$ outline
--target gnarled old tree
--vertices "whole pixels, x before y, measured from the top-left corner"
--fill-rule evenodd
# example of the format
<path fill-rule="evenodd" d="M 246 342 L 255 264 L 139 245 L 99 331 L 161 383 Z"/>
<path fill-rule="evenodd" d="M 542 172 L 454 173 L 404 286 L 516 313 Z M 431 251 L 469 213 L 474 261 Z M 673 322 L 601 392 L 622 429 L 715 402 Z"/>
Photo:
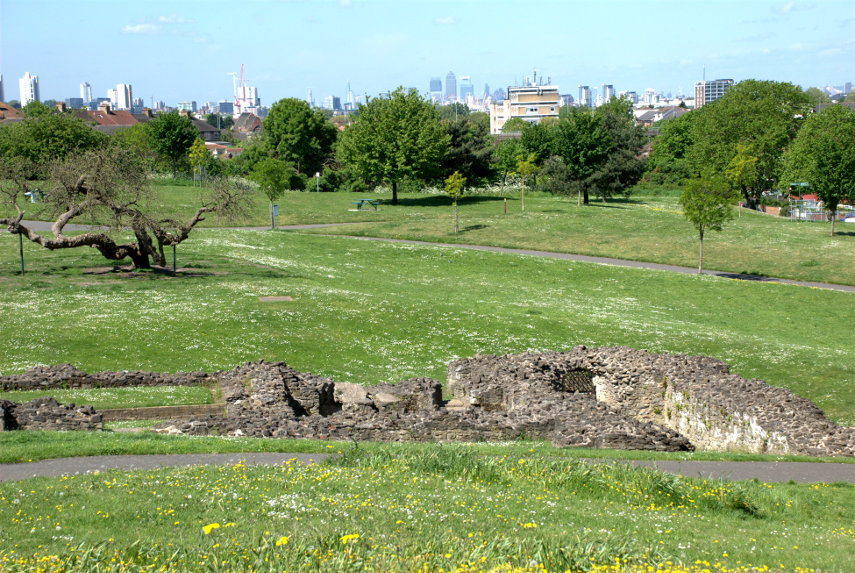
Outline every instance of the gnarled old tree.
<path fill-rule="evenodd" d="M 24 221 L 25 212 L 21 207 L 23 193 L 27 191 L 26 176 L 27 165 L 19 162 L 5 162 L 1 174 L 3 199 L 12 204 L 18 213 L 16 217 L 0 218 L 0 224 L 6 224 L 10 233 L 22 235 L 31 241 L 51 250 L 89 246 L 96 249 L 108 260 L 119 261 L 130 258 L 134 268 L 149 268 L 153 265 L 166 266 L 164 247 L 178 245 L 186 239 L 193 228 L 210 212 L 230 218 L 243 214 L 249 195 L 247 187 L 225 179 L 212 183 L 200 197 L 200 206 L 184 223 L 162 211 L 158 199 L 148 186 L 146 170 L 132 154 L 116 146 L 72 155 L 51 165 L 49 178 L 50 188 L 42 200 L 52 208 L 55 219 L 51 227 L 53 238 L 40 234 Z M 64 228 L 77 217 L 92 225 L 88 231 L 72 235 L 65 235 Z M 131 231 L 134 239 L 123 242 L 116 238 Z"/>

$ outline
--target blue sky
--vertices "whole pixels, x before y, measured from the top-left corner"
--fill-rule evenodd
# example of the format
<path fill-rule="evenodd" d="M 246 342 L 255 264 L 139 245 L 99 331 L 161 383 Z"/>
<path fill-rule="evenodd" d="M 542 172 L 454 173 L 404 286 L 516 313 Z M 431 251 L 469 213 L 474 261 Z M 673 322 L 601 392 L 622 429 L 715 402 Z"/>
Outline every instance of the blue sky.
<path fill-rule="evenodd" d="M 17 81 L 26 71 L 39 76 L 42 100 L 79 96 L 79 84 L 87 80 L 98 98 L 118 83 L 132 83 L 135 97 L 153 98 L 174 105 L 178 100 L 215 101 L 232 97 L 232 72 L 239 72 L 243 63 L 246 80 L 257 87 L 264 105 L 285 97 L 305 98 L 310 87 L 317 101 L 330 94 L 344 97 L 348 80 L 355 93 L 373 95 L 401 85 L 427 92 L 430 76 L 470 75 L 478 93 L 487 82 L 493 90 L 523 80 L 535 67 L 566 93 L 577 94 L 577 85 L 613 84 L 618 91 L 652 89 L 689 95 L 706 64 L 706 78 L 770 79 L 810 86 L 838 85 L 855 80 L 855 2 L 851 0 L 707 0 L 591 0 L 587 1 L 417 0 L 0 0 L 0 64 L 7 100 L 19 98 Z"/>

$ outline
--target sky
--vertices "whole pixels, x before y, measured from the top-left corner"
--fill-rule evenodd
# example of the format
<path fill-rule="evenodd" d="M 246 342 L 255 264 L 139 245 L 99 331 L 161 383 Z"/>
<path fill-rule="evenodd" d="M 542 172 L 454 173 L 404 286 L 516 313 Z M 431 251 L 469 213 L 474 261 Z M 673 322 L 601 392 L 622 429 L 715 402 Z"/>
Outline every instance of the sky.
<path fill-rule="evenodd" d="M 244 80 L 256 88 L 264 106 L 289 96 L 305 99 L 310 88 L 317 103 L 330 94 L 345 99 L 348 81 L 354 93 L 373 95 L 401 86 L 428 92 L 430 78 L 453 71 L 458 77 L 469 74 L 479 94 L 487 83 L 492 91 L 522 82 L 536 70 L 564 93 L 578 94 L 578 85 L 614 84 L 616 91 L 653 89 L 666 93 L 692 95 L 694 83 L 704 78 L 783 80 L 806 87 L 844 84 L 855 80 L 855 0 L 562 0 L 87 0 L 0 0 L 0 65 L 6 100 L 19 99 L 18 80 L 26 72 L 39 76 L 41 100 L 80 97 L 80 84 L 87 80 L 98 98 L 119 83 L 132 84 L 134 97 L 174 104 L 182 100 L 215 101 L 233 98 L 233 73 L 243 72 Z"/>

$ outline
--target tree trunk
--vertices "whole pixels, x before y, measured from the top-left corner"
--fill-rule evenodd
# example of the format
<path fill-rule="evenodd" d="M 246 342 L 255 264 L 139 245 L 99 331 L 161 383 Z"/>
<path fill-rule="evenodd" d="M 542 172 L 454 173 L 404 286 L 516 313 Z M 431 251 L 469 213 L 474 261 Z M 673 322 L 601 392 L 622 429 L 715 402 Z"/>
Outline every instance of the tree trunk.
<path fill-rule="evenodd" d="M 523 181 L 521 193 L 521 209 L 523 213 L 525 210 L 524 196 L 525 188 L 525 179 L 523 179 Z"/>
<path fill-rule="evenodd" d="M 699 230 L 699 256 L 698 275 L 702 274 L 703 249 L 703 240 L 704 232 L 702 226 Z"/>
<path fill-rule="evenodd" d="M 392 183 L 392 190 L 393 194 L 392 201 L 392 205 L 397 205 L 398 201 L 397 200 L 397 182 L 395 179 Z"/>
<path fill-rule="evenodd" d="M 271 222 L 271 230 L 275 229 L 275 228 L 274 206 L 272 200 L 270 200 L 269 208 L 270 212 Z"/>
<path fill-rule="evenodd" d="M 831 212 L 830 211 L 831 225 L 831 230 L 830 235 L 834 237 L 834 231 L 836 214 L 836 210 Z"/>
<path fill-rule="evenodd" d="M 583 201 L 584 205 L 589 205 L 589 194 L 587 189 L 586 187 L 583 191 Z"/>
<path fill-rule="evenodd" d="M 456 199 L 453 203 L 454 228 L 454 233 L 457 234 L 459 230 L 459 222 L 457 202 Z"/>

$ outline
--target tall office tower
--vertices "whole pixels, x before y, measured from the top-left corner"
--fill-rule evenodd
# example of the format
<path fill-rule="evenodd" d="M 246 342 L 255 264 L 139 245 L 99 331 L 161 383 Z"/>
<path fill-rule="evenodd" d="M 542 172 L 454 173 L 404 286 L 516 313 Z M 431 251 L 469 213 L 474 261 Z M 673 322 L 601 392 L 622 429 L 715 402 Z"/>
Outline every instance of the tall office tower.
<path fill-rule="evenodd" d="M 721 98 L 724 94 L 726 90 L 734 84 L 733 79 L 716 79 L 718 80 L 696 82 L 694 91 L 695 93 L 695 109 L 698 109 L 704 105 Z"/>
<path fill-rule="evenodd" d="M 581 107 L 593 107 L 593 95 L 590 87 L 586 85 L 578 85 L 579 92 L 578 105 Z"/>
<path fill-rule="evenodd" d="M 488 83 L 485 83 L 484 88 L 484 92 L 485 97 L 490 95 L 490 88 Z"/>
<path fill-rule="evenodd" d="M 38 76 L 31 75 L 28 71 L 19 80 L 20 103 L 22 108 L 32 101 L 40 101 L 39 84 L 39 80 Z"/>
<path fill-rule="evenodd" d="M 647 88 L 644 90 L 643 103 L 647 105 L 652 105 L 658 102 L 658 97 L 656 96 L 655 89 L 651 88 Z"/>
<path fill-rule="evenodd" d="M 615 90 L 613 85 L 609 84 L 602 84 L 602 89 L 601 94 L 603 103 L 608 103 L 611 98 L 615 96 Z"/>
<path fill-rule="evenodd" d="M 628 99 L 633 105 L 638 103 L 639 99 L 637 92 L 633 91 L 622 91 L 618 93 L 618 97 Z"/>
<path fill-rule="evenodd" d="M 132 110 L 133 106 L 133 101 L 132 86 L 129 84 L 123 84 L 119 83 L 116 87 L 115 91 L 116 97 L 115 103 L 116 109 L 125 110 Z"/>
<path fill-rule="evenodd" d="M 474 99 L 474 86 L 469 75 L 465 76 L 461 76 L 460 89 L 460 101 L 466 103 L 470 97 Z"/>
<path fill-rule="evenodd" d="M 2 74 L 0 74 L 0 102 L 1 102 L 5 101 L 4 92 L 3 81 Z"/>
<path fill-rule="evenodd" d="M 454 73 L 451 70 L 446 77 L 446 82 L 445 95 L 448 101 L 456 101 L 457 95 L 457 79 Z"/>
<path fill-rule="evenodd" d="M 92 90 L 91 85 L 87 82 L 83 82 L 85 83 L 80 84 L 80 96 L 84 103 L 84 104 L 88 104 L 92 99 Z"/>
<path fill-rule="evenodd" d="M 357 106 L 356 105 L 356 101 L 352 89 L 348 80 L 347 86 L 346 109 L 351 110 L 355 110 Z"/>
<path fill-rule="evenodd" d="M 110 105 L 112 109 L 117 109 L 118 105 L 118 97 L 117 90 L 112 88 L 107 90 L 107 98 L 109 99 Z"/>
<path fill-rule="evenodd" d="M 429 94 L 431 99 L 435 102 L 440 102 L 442 99 L 442 81 L 440 77 L 431 77 L 429 84 Z"/>
<path fill-rule="evenodd" d="M 309 87 L 306 100 L 310 107 L 313 108 L 315 107 L 315 102 L 313 96 L 311 87 L 310 89 Z"/>

